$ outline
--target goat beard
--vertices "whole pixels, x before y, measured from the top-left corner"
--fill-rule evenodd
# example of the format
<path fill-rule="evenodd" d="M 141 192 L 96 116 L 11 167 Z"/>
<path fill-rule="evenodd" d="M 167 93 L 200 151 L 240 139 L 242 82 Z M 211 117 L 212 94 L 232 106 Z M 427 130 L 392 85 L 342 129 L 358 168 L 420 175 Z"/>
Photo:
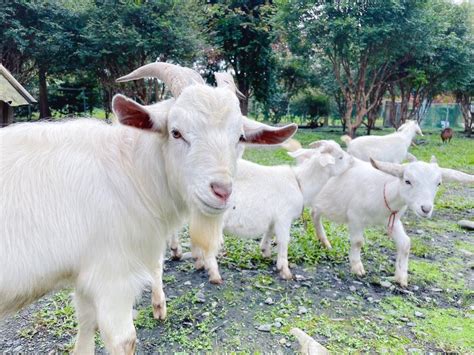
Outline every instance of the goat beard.
<path fill-rule="evenodd" d="M 189 232 L 192 245 L 201 249 L 205 255 L 216 255 L 218 252 L 222 241 L 223 215 L 211 216 L 205 215 L 199 211 L 191 211 L 189 227 Z"/>

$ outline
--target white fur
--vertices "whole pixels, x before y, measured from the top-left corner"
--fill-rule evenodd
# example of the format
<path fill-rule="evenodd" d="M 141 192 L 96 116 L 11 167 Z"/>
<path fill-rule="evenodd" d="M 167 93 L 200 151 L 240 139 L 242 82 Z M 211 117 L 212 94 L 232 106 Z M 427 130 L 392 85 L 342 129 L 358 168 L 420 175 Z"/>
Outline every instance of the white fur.
<path fill-rule="evenodd" d="M 397 163 L 401 163 L 406 159 L 413 157 L 407 152 L 416 134 L 422 135 L 421 129 L 416 121 L 406 121 L 396 132 L 383 136 L 364 136 L 352 139 L 348 136 L 344 136 L 341 138 L 347 145 L 347 152 L 355 157 L 368 162 L 370 158 L 380 161 Z"/>
<path fill-rule="evenodd" d="M 407 272 L 410 247 L 410 240 L 406 233 L 400 220 L 408 206 L 420 217 L 431 217 L 433 211 L 435 195 L 441 180 L 467 182 L 470 175 L 462 173 L 453 176 L 451 169 L 446 172 L 435 163 L 414 162 L 404 165 L 390 163 L 374 162 L 376 169 L 369 163 L 356 159 L 354 166 L 342 174 L 329 180 L 312 203 L 312 216 L 318 238 L 328 247 L 330 246 L 321 223 L 321 217 L 323 216 L 334 222 L 348 224 L 351 243 L 351 248 L 349 257 L 352 271 L 361 277 L 365 272 L 360 257 L 360 251 L 364 241 L 363 231 L 368 226 L 380 225 L 387 226 L 391 213 L 384 201 L 384 185 L 387 203 L 392 211 L 398 211 L 395 218 L 391 235 L 395 242 L 397 250 L 395 279 L 401 286 L 406 286 L 408 278 Z"/>
<path fill-rule="evenodd" d="M 290 230 L 292 222 L 301 215 L 304 206 L 308 206 L 313 199 L 329 179 L 342 173 L 352 165 L 353 158 L 342 150 L 338 144 L 332 141 L 319 141 L 319 149 L 301 149 L 289 154 L 297 159 L 299 163 L 295 168 L 287 165 L 277 166 L 264 166 L 243 160 L 239 160 L 231 206 L 224 215 L 224 231 L 243 238 L 262 236 L 261 247 L 262 252 L 265 257 L 271 257 L 271 245 L 274 233 L 278 246 L 277 268 L 280 272 L 280 276 L 285 279 L 291 279 L 292 275 L 288 265 L 288 246 L 290 238 Z M 209 272 L 211 283 L 221 279 L 217 267 L 217 262 L 212 261 L 212 267 L 205 261 L 198 261 L 199 265 L 206 266 Z M 176 250 L 177 236 L 174 236 L 172 244 Z M 194 256 L 200 257 L 199 251 L 194 248 Z"/>
<path fill-rule="evenodd" d="M 248 121 L 241 116 L 237 98 L 230 90 L 194 85 L 184 89 L 179 97 L 149 107 L 141 106 L 121 96 L 114 98 L 113 109 L 123 123 L 123 105 L 143 114 L 153 122 L 153 129 L 138 129 L 119 124 L 111 126 L 96 120 L 79 119 L 58 123 L 30 123 L 14 125 L 0 130 L 0 305 L 0 319 L 64 284 L 72 284 L 75 288 L 75 300 L 79 329 L 75 352 L 80 353 L 94 353 L 94 329 L 99 328 L 107 349 L 111 353 L 133 353 L 136 337 L 132 316 L 132 305 L 146 282 L 151 282 L 153 270 L 158 270 L 155 298 L 157 317 L 165 318 L 166 306 L 161 286 L 162 259 L 167 237 L 180 228 L 192 213 L 219 220 L 228 204 L 217 198 L 210 187 L 212 181 L 232 183 L 241 146 L 238 139 L 248 131 Z M 250 137 L 267 129 L 274 132 L 279 130 L 252 122 Z M 170 132 L 177 128 L 185 139 L 175 139 Z"/>

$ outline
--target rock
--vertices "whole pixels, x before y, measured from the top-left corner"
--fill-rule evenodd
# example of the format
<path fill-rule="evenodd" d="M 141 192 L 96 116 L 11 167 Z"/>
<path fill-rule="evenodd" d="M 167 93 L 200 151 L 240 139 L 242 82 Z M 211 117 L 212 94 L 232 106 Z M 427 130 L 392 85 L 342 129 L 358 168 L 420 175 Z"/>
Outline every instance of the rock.
<path fill-rule="evenodd" d="M 201 315 L 204 317 L 208 317 L 210 314 L 210 312 L 205 312 Z"/>
<path fill-rule="evenodd" d="M 312 286 L 311 282 L 305 281 L 307 282 L 302 282 L 301 285 L 307 287 L 307 288 L 311 288 Z"/>
<path fill-rule="evenodd" d="M 186 286 L 190 286 L 192 284 L 191 281 L 185 281 L 184 284 Z"/>
<path fill-rule="evenodd" d="M 346 299 L 350 301 L 355 301 L 355 298 L 351 296 L 346 296 Z"/>
<path fill-rule="evenodd" d="M 281 338 L 279 341 L 279 342 L 281 345 L 285 345 L 287 342 L 286 338 Z"/>
<path fill-rule="evenodd" d="M 389 288 L 393 285 L 388 281 L 381 281 L 380 284 L 381 286 L 387 288 Z"/>
<path fill-rule="evenodd" d="M 367 300 L 369 303 L 373 303 L 374 301 L 373 297 L 368 297 Z"/>
<path fill-rule="evenodd" d="M 276 328 L 281 328 L 282 324 L 280 322 L 276 322 L 272 324 L 274 325 L 273 326 Z"/>
<path fill-rule="evenodd" d="M 415 231 L 415 233 L 420 235 L 424 233 L 424 230 L 419 229 Z"/>
<path fill-rule="evenodd" d="M 444 291 L 440 288 L 431 288 L 431 291 L 434 292 L 441 292 Z"/>
<path fill-rule="evenodd" d="M 419 286 L 415 285 L 414 284 L 413 289 L 414 291 L 418 291 L 419 290 Z"/>
<path fill-rule="evenodd" d="M 205 303 L 206 299 L 204 293 L 201 291 L 199 291 L 196 295 L 197 302 L 200 303 Z"/>
<path fill-rule="evenodd" d="M 407 326 L 411 327 L 415 327 L 416 325 L 416 324 L 412 322 L 409 322 L 408 321 Z"/>
<path fill-rule="evenodd" d="M 356 291 L 356 287 L 354 286 L 350 286 L 349 289 L 351 292 L 355 292 Z"/>
<path fill-rule="evenodd" d="M 406 351 L 408 351 L 408 353 L 422 353 L 424 352 L 417 348 L 410 348 Z"/>
<path fill-rule="evenodd" d="M 404 322 L 409 322 L 409 319 L 405 317 L 400 317 L 400 320 Z"/>
<path fill-rule="evenodd" d="M 460 220 L 459 222 L 458 220 L 458 225 L 462 228 L 469 230 L 474 230 L 474 221 L 464 220 Z"/>
<path fill-rule="evenodd" d="M 263 332 L 270 332 L 272 325 L 270 324 L 264 324 L 262 325 L 261 325 L 256 329 Z"/>
<path fill-rule="evenodd" d="M 420 318 L 424 318 L 425 316 L 422 312 L 416 311 L 414 313 L 415 316 Z"/>
<path fill-rule="evenodd" d="M 305 314 L 309 311 L 303 306 L 299 306 L 298 309 L 298 314 L 303 315 L 301 314 Z"/>
<path fill-rule="evenodd" d="M 277 317 L 274 321 L 279 323 L 283 323 L 284 322 L 283 318 Z"/>
<path fill-rule="evenodd" d="M 270 305 L 274 304 L 274 302 L 272 298 L 270 297 L 269 297 L 263 302 L 266 304 Z"/>
<path fill-rule="evenodd" d="M 296 274 L 295 277 L 296 281 L 304 281 L 308 279 L 306 277 L 302 275 Z"/>

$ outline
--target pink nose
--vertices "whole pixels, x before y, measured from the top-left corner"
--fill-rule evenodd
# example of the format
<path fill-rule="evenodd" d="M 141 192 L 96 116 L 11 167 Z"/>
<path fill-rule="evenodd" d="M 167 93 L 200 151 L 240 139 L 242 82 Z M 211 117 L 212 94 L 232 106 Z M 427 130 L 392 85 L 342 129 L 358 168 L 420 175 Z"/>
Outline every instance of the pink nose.
<path fill-rule="evenodd" d="M 232 184 L 228 183 L 229 184 L 217 183 L 219 182 L 214 182 L 210 184 L 211 188 L 216 197 L 217 197 L 224 202 L 226 202 L 231 194 L 232 192 Z"/>

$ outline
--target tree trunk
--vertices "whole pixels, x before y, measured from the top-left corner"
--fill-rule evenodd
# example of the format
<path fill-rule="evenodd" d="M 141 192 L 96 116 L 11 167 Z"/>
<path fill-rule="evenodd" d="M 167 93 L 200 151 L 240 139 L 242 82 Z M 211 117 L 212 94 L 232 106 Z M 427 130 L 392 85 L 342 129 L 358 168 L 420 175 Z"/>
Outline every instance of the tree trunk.
<path fill-rule="evenodd" d="M 460 106 L 463 118 L 464 124 L 464 131 L 468 137 L 470 137 L 472 133 L 472 126 L 474 122 L 471 111 L 470 110 L 470 96 L 468 93 L 464 92 L 457 92 L 456 95 L 456 100 L 457 102 Z"/>
<path fill-rule="evenodd" d="M 39 103 L 40 119 L 43 119 L 51 117 L 51 113 L 49 108 L 48 99 L 48 92 L 46 76 L 46 69 L 40 66 L 39 69 Z"/>

